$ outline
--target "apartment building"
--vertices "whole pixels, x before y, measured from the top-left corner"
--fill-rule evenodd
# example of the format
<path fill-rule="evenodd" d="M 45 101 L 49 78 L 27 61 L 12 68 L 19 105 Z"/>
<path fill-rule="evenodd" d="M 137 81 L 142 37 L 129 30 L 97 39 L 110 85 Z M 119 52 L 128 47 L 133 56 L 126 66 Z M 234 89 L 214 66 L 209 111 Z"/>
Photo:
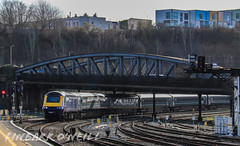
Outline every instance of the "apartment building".
<path fill-rule="evenodd" d="M 98 28 L 102 30 L 113 29 L 113 22 L 109 21 L 108 20 L 107 22 L 105 17 L 97 17 L 96 15 L 94 16 L 89 16 L 87 15 L 83 16 L 79 16 L 75 15 L 74 17 L 70 17 L 66 18 L 63 19 L 64 22 L 66 27 L 71 28 L 81 27 L 82 26 L 86 24 L 90 25 L 91 29 L 96 28 Z"/>
<path fill-rule="evenodd" d="M 156 10 L 156 24 L 160 23 L 165 25 L 166 26 L 173 26 L 177 27 L 180 26 L 197 28 L 206 27 L 223 27 L 232 28 L 238 26 L 240 26 L 240 11 L 239 9 L 233 10 L 215 11 L 197 10 L 187 10 L 169 9 L 166 9 L 162 10 Z"/>
<path fill-rule="evenodd" d="M 188 27 L 190 26 L 189 19 L 189 11 L 181 10 L 171 9 L 168 9 L 164 10 L 156 10 L 156 23 L 162 23 L 166 26 L 183 26 Z"/>

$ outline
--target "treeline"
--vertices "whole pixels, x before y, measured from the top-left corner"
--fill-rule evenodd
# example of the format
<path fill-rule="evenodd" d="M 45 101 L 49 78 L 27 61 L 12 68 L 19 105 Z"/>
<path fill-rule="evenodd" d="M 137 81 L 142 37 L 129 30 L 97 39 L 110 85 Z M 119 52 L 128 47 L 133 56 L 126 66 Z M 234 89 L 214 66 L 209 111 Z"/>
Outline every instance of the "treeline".
<path fill-rule="evenodd" d="M 101 53 L 105 52 L 120 53 L 136 53 L 157 54 L 173 56 L 186 58 L 187 54 L 193 54 L 203 55 L 218 63 L 221 65 L 229 65 L 229 61 L 233 67 L 240 66 L 237 62 L 240 51 L 240 31 L 236 29 L 214 28 L 195 29 L 191 28 L 180 28 L 158 27 L 140 27 L 136 30 L 110 30 L 104 31 L 97 29 L 91 29 L 87 25 L 83 27 L 74 29 L 59 28 L 57 29 L 19 29 L 10 33 L 6 31 L 1 30 L 0 43 L 3 48 L 0 58 L 1 64 L 9 63 L 9 46 L 14 45 L 13 62 L 18 65 L 22 64 L 26 65 L 50 59 L 71 55 L 91 53 Z M 223 60 L 227 58 L 227 62 Z"/>

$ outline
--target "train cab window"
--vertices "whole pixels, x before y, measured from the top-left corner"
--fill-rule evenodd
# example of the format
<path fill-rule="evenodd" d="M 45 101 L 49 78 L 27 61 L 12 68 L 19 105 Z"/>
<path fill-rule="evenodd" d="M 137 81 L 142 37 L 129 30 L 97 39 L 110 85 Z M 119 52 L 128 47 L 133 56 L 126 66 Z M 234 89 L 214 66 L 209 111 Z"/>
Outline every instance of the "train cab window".
<path fill-rule="evenodd" d="M 54 97 L 48 96 L 47 98 L 47 102 L 58 102 L 56 103 L 60 102 L 60 97 Z"/>

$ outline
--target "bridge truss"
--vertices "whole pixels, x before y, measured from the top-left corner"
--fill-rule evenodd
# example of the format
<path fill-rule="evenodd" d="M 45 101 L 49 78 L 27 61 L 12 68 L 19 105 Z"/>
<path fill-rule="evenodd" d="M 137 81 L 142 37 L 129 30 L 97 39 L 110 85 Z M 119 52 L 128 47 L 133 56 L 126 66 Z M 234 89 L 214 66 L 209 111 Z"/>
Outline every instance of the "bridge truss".
<path fill-rule="evenodd" d="M 161 76 L 165 77 L 170 76 L 176 77 L 177 68 L 180 64 L 180 66 L 187 66 L 187 61 L 183 59 L 164 56 L 149 55 L 137 54 L 120 54 L 112 53 L 114 54 L 107 53 L 102 54 L 94 54 L 82 55 L 70 56 L 51 60 L 31 65 L 17 70 L 16 72 L 18 76 L 25 73 L 37 75 L 38 74 L 51 75 L 49 76 L 56 75 L 69 75 L 92 76 L 90 75 L 99 76 L 134 76 L 138 77 L 143 76 Z"/>

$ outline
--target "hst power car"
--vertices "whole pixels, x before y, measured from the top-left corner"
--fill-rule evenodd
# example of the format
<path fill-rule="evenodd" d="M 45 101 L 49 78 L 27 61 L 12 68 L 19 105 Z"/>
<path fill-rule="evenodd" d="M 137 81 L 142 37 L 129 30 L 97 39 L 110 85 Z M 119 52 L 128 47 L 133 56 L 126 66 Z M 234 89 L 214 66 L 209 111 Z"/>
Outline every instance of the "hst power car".
<path fill-rule="evenodd" d="M 90 93 L 75 92 L 57 91 L 51 91 L 45 95 L 43 106 L 43 111 L 47 120 L 59 120 L 79 118 L 83 116 L 89 117 L 98 115 L 98 117 L 105 114 L 115 114 L 113 113 L 128 114 L 141 113 L 141 111 L 151 111 L 153 106 L 153 94 L 112 94 Z M 156 111 L 168 111 L 189 110 L 198 108 L 199 102 L 198 95 L 194 94 L 156 94 L 155 99 Z M 230 95 L 202 95 L 202 106 L 228 106 L 230 103 Z"/>

